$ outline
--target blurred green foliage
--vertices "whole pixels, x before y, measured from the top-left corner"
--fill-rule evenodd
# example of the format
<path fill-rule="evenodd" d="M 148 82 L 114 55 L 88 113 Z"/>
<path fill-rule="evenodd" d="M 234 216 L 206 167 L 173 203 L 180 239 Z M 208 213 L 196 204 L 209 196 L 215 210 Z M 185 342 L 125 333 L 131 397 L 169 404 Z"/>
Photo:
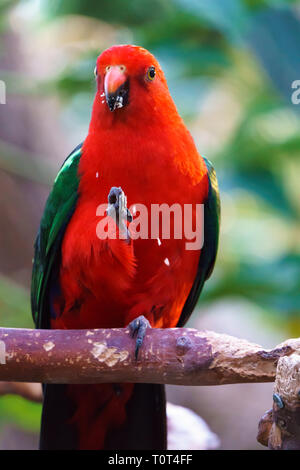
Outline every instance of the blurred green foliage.
<path fill-rule="evenodd" d="M 12 395 L 14 396 L 7 396 L 1 397 L 0 404 L 0 408 L 1 424 L 13 424 L 22 429 L 26 431 L 32 432 L 36 432 L 40 429 L 41 408 L 40 404 L 31 402 L 20 397 Z"/>
<path fill-rule="evenodd" d="M 14 283 L 9 279 L 3 276 L 0 276 L 0 301 L 1 323 L 1 327 L 17 327 L 21 325 L 25 328 L 33 328 L 33 322 L 29 314 L 30 310 L 30 298 L 26 289 Z"/>
<path fill-rule="evenodd" d="M 129 0 L 99 1 L 83 0 L 40 0 L 40 29 L 62 21 L 71 25 L 75 15 L 91 18 L 99 22 L 99 32 L 106 23 L 113 29 L 119 42 L 132 42 L 146 47 L 157 56 L 165 70 L 172 96 L 196 139 L 200 152 L 205 148 L 202 127 L 211 133 L 207 156 L 215 166 L 219 181 L 223 208 L 220 250 L 214 274 L 204 290 L 201 302 L 209 302 L 226 297 L 246 298 L 262 307 L 271 320 L 291 330 L 292 334 L 300 334 L 300 187 L 299 183 L 300 165 L 300 107 L 291 103 L 291 83 L 300 77 L 300 64 L 298 50 L 300 39 L 299 6 L 297 1 L 271 0 L 156 0 L 149 1 Z M 94 90 L 92 74 L 96 58 L 101 51 L 92 45 L 70 60 L 52 76 L 30 84 L 34 92 L 58 96 L 62 104 L 62 121 L 68 130 L 76 124 L 87 127 Z M 27 292 L 2 277 L 0 283 L 1 326 L 31 326 Z M 17 156 L 11 165 L 3 158 L 3 168 L 32 179 L 47 182 L 49 169 L 42 174 L 40 166 L 35 170 L 17 172 Z M 19 421 L 18 407 L 25 406 L 16 398 L 0 400 L 0 413 Z M 19 424 L 32 428 L 36 422 L 36 405 L 26 405 L 28 412 Z M 17 2 L 4 2 L 1 6 L 1 30 L 6 26 L 5 17 Z M 232 124 L 225 137 L 220 135 L 218 129 L 229 120 Z M 228 107 L 220 107 L 212 98 L 221 96 L 228 100 Z M 213 120 L 209 113 L 210 102 L 215 108 Z M 32 3 L 23 1 L 20 6 Z M 18 92 L 14 84 L 14 93 Z"/>

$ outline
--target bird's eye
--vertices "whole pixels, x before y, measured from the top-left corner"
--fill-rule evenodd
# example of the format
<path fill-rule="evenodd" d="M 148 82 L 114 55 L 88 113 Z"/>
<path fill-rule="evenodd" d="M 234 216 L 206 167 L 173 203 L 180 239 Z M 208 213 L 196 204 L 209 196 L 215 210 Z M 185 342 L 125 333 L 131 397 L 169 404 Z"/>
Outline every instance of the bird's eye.
<path fill-rule="evenodd" d="M 155 72 L 155 67 L 151 66 L 151 68 L 150 66 L 147 72 L 147 76 L 148 80 L 152 81 L 155 77 L 156 71 Z"/>
<path fill-rule="evenodd" d="M 95 66 L 94 70 L 94 74 L 95 78 L 96 78 L 98 74 L 97 70 L 97 66 Z"/>

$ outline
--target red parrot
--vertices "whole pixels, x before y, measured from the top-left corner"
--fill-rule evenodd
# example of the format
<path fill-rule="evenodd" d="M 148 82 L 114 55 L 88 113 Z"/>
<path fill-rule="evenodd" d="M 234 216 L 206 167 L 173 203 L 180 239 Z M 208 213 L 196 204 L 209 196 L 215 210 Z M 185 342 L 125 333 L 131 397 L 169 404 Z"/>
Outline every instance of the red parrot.
<path fill-rule="evenodd" d="M 216 176 L 211 163 L 199 155 L 192 138 L 179 115 L 169 92 L 162 69 L 153 55 L 141 47 L 128 45 L 110 47 L 98 57 L 95 72 L 97 88 L 87 137 L 66 159 L 57 176 L 47 202 L 36 241 L 32 280 L 32 311 L 37 328 L 65 329 L 117 328 L 129 326 L 136 343 L 135 355 L 138 360 L 147 327 L 174 327 L 184 325 L 193 310 L 205 281 L 211 274 L 216 258 L 219 230 L 219 200 Z M 44 385 L 44 396 L 40 443 L 40 449 L 166 449 L 166 425 L 164 387 L 158 384 L 96 384 L 92 385 Z M 131 205 L 142 205 L 148 210 L 146 224 L 151 227 L 151 208 L 155 205 L 191 207 L 190 217 L 195 225 L 197 204 L 204 206 L 204 223 L 198 229 L 204 237 L 204 245 L 195 249 L 187 249 L 188 236 L 174 236 L 175 218 L 170 217 L 170 237 L 159 236 L 135 237 L 132 225 L 132 215 L 126 204 L 126 196 Z M 98 224 L 106 218 L 111 221 L 118 236 L 99 237 Z M 105 203 L 108 211 L 99 215 L 98 206 Z"/>

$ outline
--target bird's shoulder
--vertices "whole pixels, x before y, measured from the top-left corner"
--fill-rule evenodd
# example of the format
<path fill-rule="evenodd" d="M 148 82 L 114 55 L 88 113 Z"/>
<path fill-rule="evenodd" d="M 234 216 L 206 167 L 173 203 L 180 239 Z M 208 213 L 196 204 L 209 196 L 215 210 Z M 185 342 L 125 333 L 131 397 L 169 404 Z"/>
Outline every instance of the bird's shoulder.
<path fill-rule="evenodd" d="M 43 310 L 44 295 L 53 264 L 58 254 L 63 235 L 69 221 L 74 211 L 78 197 L 78 187 L 79 183 L 78 168 L 79 163 L 82 153 L 82 144 L 79 144 L 69 155 L 62 165 L 55 179 L 53 187 L 47 200 L 34 246 L 34 254 L 31 289 L 32 312 L 35 323 L 39 325 Z"/>

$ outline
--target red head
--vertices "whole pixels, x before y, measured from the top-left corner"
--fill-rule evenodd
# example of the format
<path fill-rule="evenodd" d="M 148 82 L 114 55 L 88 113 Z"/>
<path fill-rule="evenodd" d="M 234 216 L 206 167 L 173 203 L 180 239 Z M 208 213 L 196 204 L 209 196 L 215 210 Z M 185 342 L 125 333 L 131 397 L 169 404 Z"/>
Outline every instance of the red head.
<path fill-rule="evenodd" d="M 114 46 L 106 50 L 98 57 L 95 69 L 95 73 L 97 84 L 97 92 L 95 100 L 93 118 L 96 119 L 99 114 L 113 114 L 116 119 L 118 117 L 123 118 L 135 115 L 141 116 L 160 111 L 162 106 L 174 111 L 175 107 L 169 93 L 165 77 L 161 68 L 155 57 L 146 50 L 140 47 L 131 45 Z"/>

